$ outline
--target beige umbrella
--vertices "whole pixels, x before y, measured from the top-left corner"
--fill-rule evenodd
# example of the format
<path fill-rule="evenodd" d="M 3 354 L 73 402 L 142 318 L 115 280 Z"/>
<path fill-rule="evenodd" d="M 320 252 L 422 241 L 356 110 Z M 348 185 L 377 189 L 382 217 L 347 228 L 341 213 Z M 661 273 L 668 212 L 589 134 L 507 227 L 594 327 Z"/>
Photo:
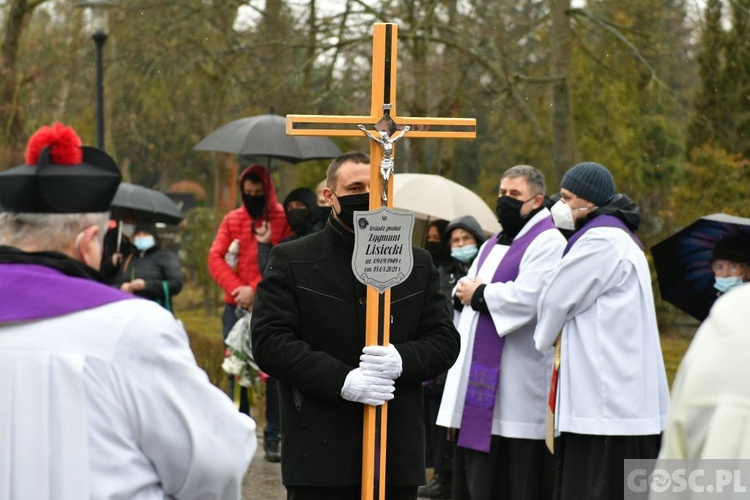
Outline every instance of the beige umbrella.
<path fill-rule="evenodd" d="M 411 211 L 415 213 L 416 218 L 429 222 L 438 219 L 449 221 L 458 217 L 470 215 L 475 218 L 486 233 L 493 234 L 499 231 L 500 227 L 495 213 L 476 193 L 457 183 L 439 175 L 410 173 L 400 173 L 394 176 L 393 185 L 393 204 L 394 208 Z"/>

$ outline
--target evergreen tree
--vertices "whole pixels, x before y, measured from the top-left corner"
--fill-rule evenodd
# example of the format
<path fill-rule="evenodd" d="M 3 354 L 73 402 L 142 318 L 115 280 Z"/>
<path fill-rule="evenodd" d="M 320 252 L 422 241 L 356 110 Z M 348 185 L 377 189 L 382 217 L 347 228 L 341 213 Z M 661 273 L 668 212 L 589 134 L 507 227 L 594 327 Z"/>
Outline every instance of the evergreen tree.
<path fill-rule="evenodd" d="M 693 102 L 693 115 L 687 140 L 688 154 L 691 159 L 698 153 L 695 148 L 703 148 L 710 145 L 714 148 L 721 148 L 730 154 L 738 154 L 750 158 L 750 138 L 747 133 L 750 122 L 750 0 L 738 0 L 731 3 L 731 28 L 726 32 L 722 26 L 722 3 L 718 0 L 709 0 L 706 4 L 699 62 L 700 88 Z"/>
<path fill-rule="evenodd" d="M 726 65 L 723 76 L 723 81 L 727 90 L 728 105 L 732 111 L 729 115 L 731 119 L 725 120 L 724 131 L 726 138 L 724 146 L 728 152 L 741 154 L 746 158 L 750 157 L 750 138 L 747 133 L 750 120 L 750 0 L 736 0 L 731 3 L 732 19 L 732 28 L 727 35 L 726 56 Z"/>
<path fill-rule="evenodd" d="M 717 114 L 723 114 L 723 103 L 725 99 L 721 85 L 724 64 L 723 59 L 725 43 L 725 34 L 722 27 L 722 4 L 720 0 L 707 0 L 704 12 L 704 21 L 701 40 L 701 48 L 698 58 L 700 86 L 693 101 L 693 117 L 690 124 L 687 137 L 687 151 L 690 156 L 692 149 L 714 141 L 720 135 L 717 129 L 724 123 L 717 119 Z"/>

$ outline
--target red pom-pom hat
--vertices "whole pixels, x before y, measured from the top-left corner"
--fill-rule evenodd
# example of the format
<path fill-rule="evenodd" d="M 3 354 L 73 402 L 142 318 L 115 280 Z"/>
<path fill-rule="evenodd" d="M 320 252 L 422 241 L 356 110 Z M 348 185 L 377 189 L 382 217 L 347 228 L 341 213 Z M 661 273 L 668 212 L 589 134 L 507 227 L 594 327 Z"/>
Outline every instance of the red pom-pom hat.
<path fill-rule="evenodd" d="M 55 122 L 52 126 L 44 126 L 31 136 L 27 146 L 25 158 L 27 164 L 0 172 L 0 205 L 5 211 L 31 213 L 82 213 L 107 212 L 121 179 L 121 174 L 114 160 L 102 150 L 81 145 L 81 139 L 73 128 Z"/>
<path fill-rule="evenodd" d="M 82 162 L 83 153 L 81 149 L 82 143 L 80 138 L 76 132 L 72 128 L 59 123 L 54 123 L 51 127 L 47 126 L 43 126 L 30 137 L 26 150 L 25 159 L 27 165 L 36 165 L 38 161 L 40 153 L 45 147 L 49 147 L 49 158 L 50 162 L 58 165 L 76 165 Z"/>

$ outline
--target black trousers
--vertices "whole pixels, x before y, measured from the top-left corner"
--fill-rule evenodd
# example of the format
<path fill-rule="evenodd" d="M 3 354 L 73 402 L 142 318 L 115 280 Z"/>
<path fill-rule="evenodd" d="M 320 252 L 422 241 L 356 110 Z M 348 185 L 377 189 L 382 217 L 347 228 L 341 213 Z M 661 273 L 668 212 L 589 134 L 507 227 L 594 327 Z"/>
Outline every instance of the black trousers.
<path fill-rule="evenodd" d="M 624 498 L 624 459 L 653 459 L 657 458 L 661 442 L 661 435 L 627 436 L 586 435 L 569 433 L 561 433 L 555 444 L 555 455 L 560 457 L 561 462 L 557 472 L 554 491 L 552 498 L 556 500 L 615 500 Z"/>
<path fill-rule="evenodd" d="M 491 436 L 490 452 L 486 453 L 456 446 L 454 454 L 453 500 L 550 500 L 557 467 L 556 459 L 546 447 L 544 440 L 520 439 Z M 587 500 L 585 496 L 576 500 Z"/>
<path fill-rule="evenodd" d="M 270 377 L 266 381 L 266 425 L 264 429 L 264 443 L 279 443 L 281 430 L 280 409 L 278 381 L 277 379 Z"/>
<path fill-rule="evenodd" d="M 287 500 L 361 500 L 361 486 L 287 486 Z M 385 498 L 388 500 L 417 500 L 417 486 L 386 486 L 386 493 Z M 378 496 L 373 497 L 377 500 Z"/>

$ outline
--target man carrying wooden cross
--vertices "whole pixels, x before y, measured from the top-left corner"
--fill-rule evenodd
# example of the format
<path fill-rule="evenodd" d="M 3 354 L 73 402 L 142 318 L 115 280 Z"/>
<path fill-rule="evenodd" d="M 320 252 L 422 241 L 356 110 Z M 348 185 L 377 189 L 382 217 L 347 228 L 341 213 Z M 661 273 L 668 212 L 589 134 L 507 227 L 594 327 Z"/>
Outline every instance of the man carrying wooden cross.
<path fill-rule="evenodd" d="M 369 209 L 370 155 L 357 152 L 342 155 L 329 165 L 324 195 L 333 212 L 322 232 L 273 248 L 263 281 L 259 284 L 252 322 L 253 353 L 260 368 L 279 380 L 282 422 L 282 478 L 290 499 L 360 499 L 361 490 L 363 434 L 363 404 L 378 406 L 389 400 L 386 463 L 386 499 L 417 499 L 417 486 L 424 483 L 424 429 L 422 383 L 449 369 L 459 354 L 459 339 L 438 287 L 438 274 L 427 251 L 413 246 L 413 267 L 407 279 L 391 290 L 390 345 L 365 347 L 367 288 L 352 272 L 352 254 L 354 250 L 353 211 Z"/>

